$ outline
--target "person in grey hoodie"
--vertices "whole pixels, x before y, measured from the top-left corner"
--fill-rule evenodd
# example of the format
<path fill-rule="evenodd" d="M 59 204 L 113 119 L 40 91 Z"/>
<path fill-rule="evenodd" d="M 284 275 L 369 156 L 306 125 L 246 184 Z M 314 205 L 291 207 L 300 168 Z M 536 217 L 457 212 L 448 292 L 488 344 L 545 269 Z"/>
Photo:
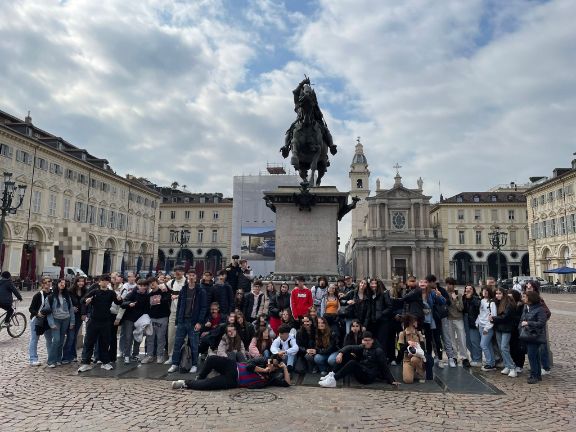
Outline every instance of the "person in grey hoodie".
<path fill-rule="evenodd" d="M 50 328 L 50 337 L 47 341 L 48 345 L 48 354 L 47 367 L 52 368 L 62 364 L 63 350 L 66 336 L 69 329 L 74 329 L 75 323 L 75 313 L 72 302 L 67 287 L 67 281 L 62 278 L 58 282 L 56 291 L 45 299 L 43 309 L 45 311 L 51 311 L 47 316 L 48 324 Z"/>

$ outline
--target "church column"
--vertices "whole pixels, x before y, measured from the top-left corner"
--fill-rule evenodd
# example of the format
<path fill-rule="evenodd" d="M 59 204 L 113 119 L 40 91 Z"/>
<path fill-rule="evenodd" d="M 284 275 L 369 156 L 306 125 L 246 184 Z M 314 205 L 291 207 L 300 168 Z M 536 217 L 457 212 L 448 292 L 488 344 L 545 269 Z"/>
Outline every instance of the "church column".
<path fill-rule="evenodd" d="M 373 247 L 369 247 L 368 249 L 369 271 L 370 271 L 369 275 L 370 277 L 374 277 L 376 272 L 375 273 L 374 253 L 374 249 Z"/>
<path fill-rule="evenodd" d="M 419 206 L 420 216 L 420 226 L 422 229 L 422 230 L 427 227 L 427 224 L 425 220 L 424 219 L 424 215 L 423 208 L 424 206 L 421 202 Z"/>
<path fill-rule="evenodd" d="M 383 278 L 390 279 L 391 279 L 392 275 L 391 252 L 391 250 L 389 246 L 386 250 L 386 271 L 384 276 L 383 274 Z"/>
<path fill-rule="evenodd" d="M 416 252 L 416 248 L 414 247 L 413 246 L 411 250 L 412 258 L 411 271 L 412 275 L 416 275 L 418 271 L 417 271 Z"/>
<path fill-rule="evenodd" d="M 420 279 L 424 278 L 427 274 L 427 261 L 426 248 L 422 247 L 420 251 L 421 253 L 421 258 L 419 276 Z"/>
<path fill-rule="evenodd" d="M 431 272 L 432 274 L 437 275 L 436 262 L 436 249 L 434 248 L 430 248 L 431 254 Z M 439 277 L 440 277 L 440 275 L 436 276 Z"/>
<path fill-rule="evenodd" d="M 383 204 L 384 216 L 384 225 L 383 229 L 386 230 L 390 229 L 389 228 L 388 217 L 388 212 L 387 205 L 385 204 Z"/>
<path fill-rule="evenodd" d="M 416 236 L 416 227 L 417 229 L 415 222 L 414 205 L 415 204 L 411 203 L 410 210 L 410 219 L 411 217 L 410 225 L 409 225 L 411 230 L 412 230 L 414 236 Z"/>
<path fill-rule="evenodd" d="M 382 250 L 380 247 L 376 247 L 378 248 L 375 248 L 376 258 L 376 272 L 375 272 L 377 277 L 383 278 L 383 265 L 382 261 L 383 259 L 382 254 Z"/>

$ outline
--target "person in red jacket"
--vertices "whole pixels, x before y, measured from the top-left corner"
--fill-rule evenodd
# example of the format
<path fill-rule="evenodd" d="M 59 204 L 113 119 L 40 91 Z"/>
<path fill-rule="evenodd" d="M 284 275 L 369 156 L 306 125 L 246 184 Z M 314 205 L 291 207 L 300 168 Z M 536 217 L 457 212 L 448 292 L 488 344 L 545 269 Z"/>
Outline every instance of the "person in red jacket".
<path fill-rule="evenodd" d="M 290 306 L 294 319 L 300 321 L 302 317 L 308 315 L 308 310 L 313 304 L 313 299 L 312 294 L 309 288 L 304 285 L 305 279 L 303 276 L 298 276 L 296 279 L 297 284 L 294 288 L 291 293 L 290 302 Z"/>

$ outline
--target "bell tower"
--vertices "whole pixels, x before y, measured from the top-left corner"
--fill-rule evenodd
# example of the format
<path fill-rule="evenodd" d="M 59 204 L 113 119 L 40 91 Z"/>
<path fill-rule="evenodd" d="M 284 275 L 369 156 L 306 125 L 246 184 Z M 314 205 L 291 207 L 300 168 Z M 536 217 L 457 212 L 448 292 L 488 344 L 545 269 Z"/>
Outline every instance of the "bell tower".
<path fill-rule="evenodd" d="M 370 193 L 369 184 L 370 171 L 368 169 L 368 163 L 363 151 L 363 147 L 358 136 L 355 148 L 355 153 L 350 167 L 349 176 L 351 183 L 350 192 L 350 196 L 361 198 L 356 207 L 352 212 L 352 226 L 351 237 L 356 238 L 366 235 L 364 228 L 364 223 L 365 219 L 368 214 L 368 204 L 366 200 Z"/>

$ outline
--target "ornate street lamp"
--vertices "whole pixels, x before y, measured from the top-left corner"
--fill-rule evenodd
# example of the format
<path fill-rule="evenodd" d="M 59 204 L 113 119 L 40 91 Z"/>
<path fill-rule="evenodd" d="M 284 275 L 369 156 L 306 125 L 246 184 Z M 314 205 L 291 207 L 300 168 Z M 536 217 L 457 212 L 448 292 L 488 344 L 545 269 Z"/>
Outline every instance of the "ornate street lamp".
<path fill-rule="evenodd" d="M 172 239 L 174 239 L 177 244 L 178 244 L 180 248 L 179 255 L 178 254 L 180 262 L 181 261 L 183 256 L 183 250 L 189 241 L 190 237 L 190 232 L 191 231 L 182 229 L 183 230 L 177 231 L 179 230 L 172 230 L 170 231 Z"/>
<path fill-rule="evenodd" d="M 500 227 L 496 226 L 493 231 L 488 233 L 490 243 L 493 249 L 496 249 L 497 253 L 497 277 L 500 282 L 501 279 L 501 249 L 506 245 L 507 239 L 507 233 L 500 230 Z"/>
<path fill-rule="evenodd" d="M 2 249 L 4 239 L 3 234 L 5 219 L 7 214 L 16 214 L 17 209 L 22 205 L 27 186 L 22 184 L 17 186 L 12 180 L 12 173 L 4 172 L 4 189 L 2 195 L 0 225 L 0 252 Z M 16 197 L 17 203 L 14 207 L 13 202 Z"/>

